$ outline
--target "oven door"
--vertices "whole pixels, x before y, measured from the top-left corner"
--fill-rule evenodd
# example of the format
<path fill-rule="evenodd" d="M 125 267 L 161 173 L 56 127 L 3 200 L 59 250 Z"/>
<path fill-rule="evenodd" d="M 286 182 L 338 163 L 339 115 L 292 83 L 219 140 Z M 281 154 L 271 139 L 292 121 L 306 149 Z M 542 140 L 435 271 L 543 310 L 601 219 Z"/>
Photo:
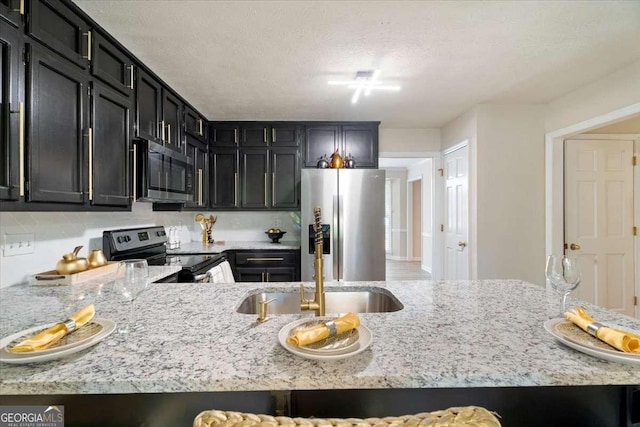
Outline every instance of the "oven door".
<path fill-rule="evenodd" d="M 139 189 L 138 200 L 145 201 L 174 203 L 193 201 L 193 180 L 194 166 L 193 159 L 171 149 L 166 148 L 159 144 L 146 140 L 136 141 L 137 173 L 136 181 Z"/>

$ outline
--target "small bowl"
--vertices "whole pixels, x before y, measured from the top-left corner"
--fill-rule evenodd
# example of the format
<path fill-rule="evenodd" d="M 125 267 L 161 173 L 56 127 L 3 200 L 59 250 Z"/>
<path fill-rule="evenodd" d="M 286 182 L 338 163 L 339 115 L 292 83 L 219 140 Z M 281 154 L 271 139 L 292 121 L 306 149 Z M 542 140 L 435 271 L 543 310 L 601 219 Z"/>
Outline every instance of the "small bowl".
<path fill-rule="evenodd" d="M 272 243 L 279 243 L 279 241 L 283 236 L 286 232 L 284 231 L 278 232 L 276 233 L 268 232 L 269 231 L 265 232 L 272 241 Z"/>

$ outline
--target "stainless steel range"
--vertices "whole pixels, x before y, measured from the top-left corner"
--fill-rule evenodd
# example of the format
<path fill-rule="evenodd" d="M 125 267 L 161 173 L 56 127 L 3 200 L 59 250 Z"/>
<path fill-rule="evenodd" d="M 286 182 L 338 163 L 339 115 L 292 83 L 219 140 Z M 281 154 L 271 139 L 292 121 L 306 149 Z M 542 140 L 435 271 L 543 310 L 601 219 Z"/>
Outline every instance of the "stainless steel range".
<path fill-rule="evenodd" d="M 169 255 L 166 251 L 167 235 L 163 226 L 148 227 L 103 231 L 103 251 L 110 262 L 137 258 L 146 260 L 150 266 L 167 265 L 179 265 L 183 268 L 175 275 L 160 282 L 205 282 L 209 280 L 208 272 L 215 266 L 226 260 L 226 256 L 222 254 L 180 255 Z"/>

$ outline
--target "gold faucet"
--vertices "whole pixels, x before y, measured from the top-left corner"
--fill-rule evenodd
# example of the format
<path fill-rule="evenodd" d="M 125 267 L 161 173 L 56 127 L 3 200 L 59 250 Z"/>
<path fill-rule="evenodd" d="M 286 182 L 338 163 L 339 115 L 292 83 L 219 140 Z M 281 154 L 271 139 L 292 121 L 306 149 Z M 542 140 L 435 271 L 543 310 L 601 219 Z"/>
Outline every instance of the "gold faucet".
<path fill-rule="evenodd" d="M 323 261 L 322 257 L 323 253 L 323 234 L 321 224 L 321 209 L 317 206 L 314 210 L 314 223 L 313 228 L 315 236 L 314 243 L 315 248 L 314 267 L 315 289 L 314 300 L 309 300 L 305 299 L 304 292 L 304 287 L 302 283 L 300 286 L 300 304 L 301 310 L 314 310 L 316 316 L 325 316 L 325 297 L 323 279 Z"/>

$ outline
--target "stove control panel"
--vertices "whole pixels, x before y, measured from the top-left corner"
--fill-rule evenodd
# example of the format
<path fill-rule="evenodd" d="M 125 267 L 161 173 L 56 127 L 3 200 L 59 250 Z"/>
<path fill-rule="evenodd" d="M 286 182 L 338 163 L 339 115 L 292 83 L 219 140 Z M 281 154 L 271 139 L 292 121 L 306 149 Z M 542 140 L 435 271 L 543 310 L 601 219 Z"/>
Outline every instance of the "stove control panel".
<path fill-rule="evenodd" d="M 148 227 L 132 229 L 115 230 L 105 231 L 103 234 L 103 246 L 108 246 L 108 251 L 111 255 L 129 251 L 142 249 L 163 244 L 167 242 L 167 236 L 163 226 L 155 226 L 153 227 Z"/>

